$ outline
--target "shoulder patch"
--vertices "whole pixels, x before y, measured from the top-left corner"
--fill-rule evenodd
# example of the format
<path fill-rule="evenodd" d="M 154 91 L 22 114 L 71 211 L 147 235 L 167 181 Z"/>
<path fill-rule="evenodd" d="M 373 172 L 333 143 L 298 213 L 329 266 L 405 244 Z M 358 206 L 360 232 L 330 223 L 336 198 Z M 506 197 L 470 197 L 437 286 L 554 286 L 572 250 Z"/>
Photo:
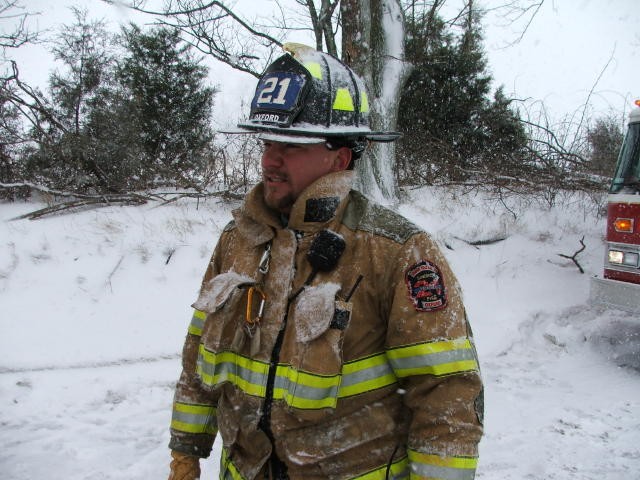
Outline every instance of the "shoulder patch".
<path fill-rule="evenodd" d="M 408 268 L 405 274 L 405 279 L 408 290 L 409 297 L 417 311 L 427 312 L 439 310 L 445 307 L 447 303 L 446 288 L 438 266 L 424 259 Z"/>
<path fill-rule="evenodd" d="M 360 230 L 365 231 L 388 238 L 398 243 L 404 243 L 412 236 L 423 231 L 423 230 L 399 214 L 387 208 L 377 204 L 366 198 L 362 193 L 352 190 L 349 195 L 349 202 L 346 208 L 342 221 L 344 225 L 353 230 Z"/>

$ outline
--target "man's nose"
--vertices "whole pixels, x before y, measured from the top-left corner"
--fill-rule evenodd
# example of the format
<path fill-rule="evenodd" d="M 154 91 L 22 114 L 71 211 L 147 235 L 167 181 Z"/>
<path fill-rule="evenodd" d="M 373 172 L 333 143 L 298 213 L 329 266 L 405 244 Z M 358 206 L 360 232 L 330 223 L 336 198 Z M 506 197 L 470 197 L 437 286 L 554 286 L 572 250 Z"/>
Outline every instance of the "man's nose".
<path fill-rule="evenodd" d="M 283 161 L 283 149 L 278 146 L 279 145 L 272 144 L 268 145 L 264 145 L 263 149 L 262 160 L 262 167 L 278 167 L 282 165 Z"/>

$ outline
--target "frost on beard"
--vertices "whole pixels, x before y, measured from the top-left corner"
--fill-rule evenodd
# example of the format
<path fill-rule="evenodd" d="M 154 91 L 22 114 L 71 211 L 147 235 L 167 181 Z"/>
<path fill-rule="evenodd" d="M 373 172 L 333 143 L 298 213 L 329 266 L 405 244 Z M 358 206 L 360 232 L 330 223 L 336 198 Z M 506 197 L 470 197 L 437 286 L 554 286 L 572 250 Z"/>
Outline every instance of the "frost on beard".
<path fill-rule="evenodd" d="M 335 283 L 325 283 L 317 286 L 307 286 L 299 296 L 296 303 L 295 325 L 297 341 L 304 343 L 310 342 L 327 330 L 334 314 L 335 306 L 335 296 L 341 286 Z"/>

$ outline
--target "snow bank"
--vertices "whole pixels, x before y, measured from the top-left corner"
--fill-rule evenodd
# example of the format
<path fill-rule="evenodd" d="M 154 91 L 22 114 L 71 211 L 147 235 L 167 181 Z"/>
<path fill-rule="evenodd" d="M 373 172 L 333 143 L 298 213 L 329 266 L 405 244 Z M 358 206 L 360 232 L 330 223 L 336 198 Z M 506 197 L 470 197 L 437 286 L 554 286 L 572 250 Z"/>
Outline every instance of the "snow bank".
<path fill-rule="evenodd" d="M 204 270 L 219 233 L 230 218 L 231 206 L 212 200 L 199 204 L 186 200 L 175 205 L 108 208 L 32 221 L 6 221 L 42 205 L 21 203 L 0 205 L 0 397 L 3 407 L 0 413 L 0 467 L 3 479 L 134 479 L 166 478 L 168 471 L 168 426 L 173 386 L 179 372 L 179 354 Z M 640 470 L 640 378 L 638 374 L 640 319 L 630 314 L 588 305 L 589 277 L 602 271 L 604 221 L 585 198 L 566 196 L 553 208 L 530 202 L 510 200 L 506 205 L 482 196 L 440 189 L 419 189 L 411 192 L 398 211 L 433 234 L 460 279 L 476 338 L 486 386 L 486 434 L 481 445 L 479 479 L 574 479 L 613 480 L 638 478 Z M 577 257 L 586 272 L 583 276 L 572 262 L 557 255 L 577 252 L 582 238 L 587 248 Z M 217 459 L 205 461 L 202 478 L 217 479 Z"/>

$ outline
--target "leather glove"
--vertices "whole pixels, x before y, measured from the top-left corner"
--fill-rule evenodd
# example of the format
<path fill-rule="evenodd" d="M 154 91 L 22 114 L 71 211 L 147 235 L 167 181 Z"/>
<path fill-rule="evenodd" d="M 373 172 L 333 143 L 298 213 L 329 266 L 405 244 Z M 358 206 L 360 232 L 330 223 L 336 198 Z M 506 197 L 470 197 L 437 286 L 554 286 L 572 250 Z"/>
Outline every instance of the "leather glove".
<path fill-rule="evenodd" d="M 198 457 L 186 454 L 173 450 L 171 453 L 172 459 L 170 466 L 170 472 L 168 480 L 199 480 L 201 471 L 200 470 L 199 459 Z"/>

